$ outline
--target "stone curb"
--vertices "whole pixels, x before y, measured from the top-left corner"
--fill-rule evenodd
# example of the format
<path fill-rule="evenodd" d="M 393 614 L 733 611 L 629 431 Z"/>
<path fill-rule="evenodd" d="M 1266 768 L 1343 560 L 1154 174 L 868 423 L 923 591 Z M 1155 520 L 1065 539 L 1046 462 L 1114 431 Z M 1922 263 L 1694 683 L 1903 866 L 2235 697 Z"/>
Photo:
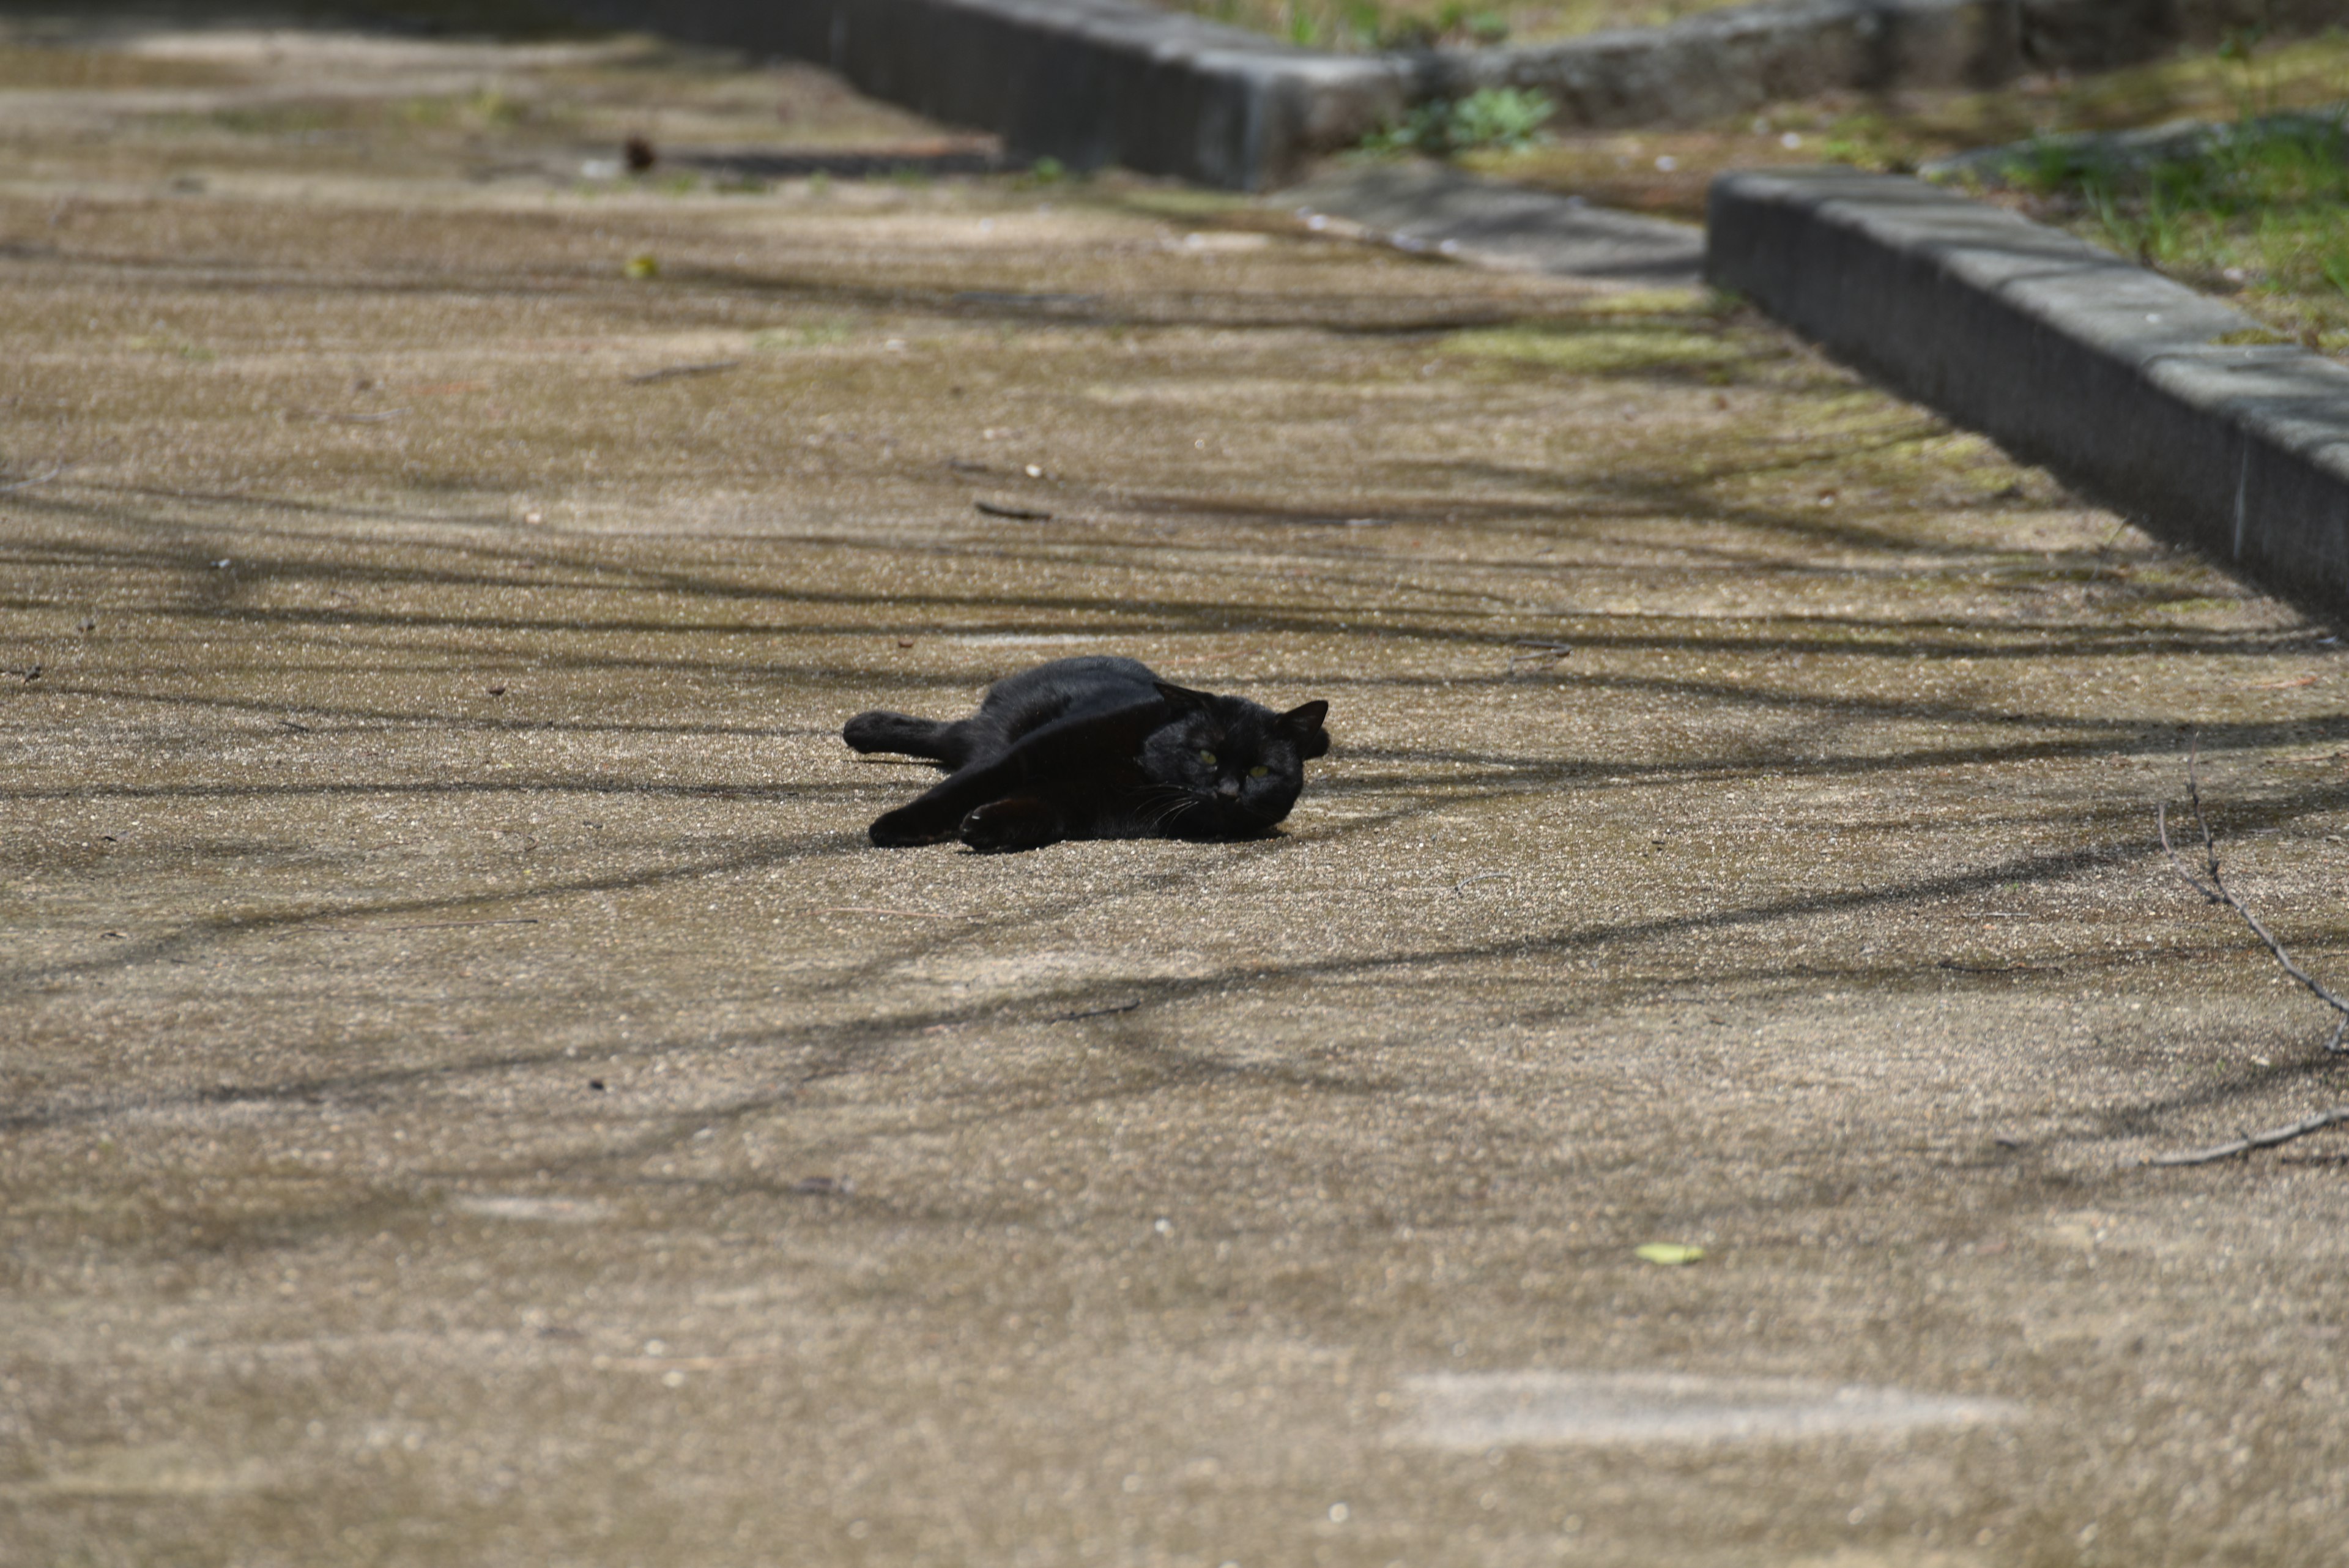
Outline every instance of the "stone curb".
<path fill-rule="evenodd" d="M 1992 85 L 2021 69 L 2023 0 L 1804 0 L 1798 4 L 1754 5 L 1702 14 L 1661 28 L 1610 30 L 1550 45 L 1429 55 L 1420 63 L 1415 96 L 1456 98 L 1486 87 L 1541 91 L 1558 106 L 1560 121 L 1586 128 L 1698 122 L 1838 88 L 1868 90 Z"/>
<path fill-rule="evenodd" d="M 2243 314 L 2070 236 L 1913 180 L 1836 168 L 1724 174 L 1710 189 L 1706 275 L 1905 397 L 1929 405 L 2123 510 L 2159 536 L 2206 553 L 2281 596 L 2328 616 L 2349 610 L 2349 368 L 2295 347 L 2257 341 L 2271 336 Z"/>
<path fill-rule="evenodd" d="M 1051 157 L 1078 171 L 1114 164 L 1229 189 L 1256 190 L 1289 176 L 1318 152 L 1351 144 L 1400 113 L 1408 100 L 1408 72 L 1390 57 L 1343 57 L 1290 47 L 1252 33 L 1127 0 L 548 0 L 554 9 L 593 26 L 645 29 L 691 41 L 808 60 L 831 68 L 862 91 L 936 119 L 999 133 L 1015 160 Z"/>
<path fill-rule="evenodd" d="M 1081 171 L 1112 163 L 1230 189 L 1262 190 L 1295 178 L 1313 157 L 1354 143 L 1415 101 L 1501 86 L 1542 91 L 1559 106 L 1561 124 L 1601 126 L 1692 121 L 1839 86 L 1873 90 L 1993 81 L 2015 69 L 2026 0 L 1801 0 L 1709 13 L 1662 28 L 1611 31 L 1548 47 L 1351 57 L 1315 52 L 1132 0 L 544 0 L 550 8 L 591 25 L 633 29 L 825 65 L 865 92 L 941 120 L 999 133 L 1015 159 L 1050 156 Z"/>

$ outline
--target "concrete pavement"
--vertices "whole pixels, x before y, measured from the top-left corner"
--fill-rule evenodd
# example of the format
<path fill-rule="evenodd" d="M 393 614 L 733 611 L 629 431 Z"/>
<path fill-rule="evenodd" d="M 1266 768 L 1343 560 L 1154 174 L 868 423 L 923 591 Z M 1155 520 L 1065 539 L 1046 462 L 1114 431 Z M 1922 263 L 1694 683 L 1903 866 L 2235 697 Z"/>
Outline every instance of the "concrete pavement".
<path fill-rule="evenodd" d="M 2339 976 L 2348 719 L 2332 635 L 1705 298 L 1444 265 L 1312 235 L 1286 213 L 1140 183 L 791 183 L 753 193 L 560 182 L 631 90 L 686 134 L 805 88 L 688 64 L 564 57 L 413 91 L 358 43 L 285 95 L 267 55 L 150 46 L 71 100 L 13 96 L 0 204 L 0 305 L 14 369 L 0 407 L 0 1542 L 33 1563 L 2319 1563 L 2344 1546 L 2338 1135 L 2238 1164 L 2154 1172 L 2128 1162 L 2337 1100 L 2320 1012 L 2161 869 L 2150 836 L 2194 725 L 2235 881 L 2315 970 Z M 1282 837 L 1242 846 L 1068 845 L 1020 857 L 867 849 L 863 825 L 926 775 L 852 756 L 834 732 L 863 706 L 950 713 L 1009 669 L 1071 650 L 1133 652 L 1188 684 L 1330 703 L 1335 745 Z"/>

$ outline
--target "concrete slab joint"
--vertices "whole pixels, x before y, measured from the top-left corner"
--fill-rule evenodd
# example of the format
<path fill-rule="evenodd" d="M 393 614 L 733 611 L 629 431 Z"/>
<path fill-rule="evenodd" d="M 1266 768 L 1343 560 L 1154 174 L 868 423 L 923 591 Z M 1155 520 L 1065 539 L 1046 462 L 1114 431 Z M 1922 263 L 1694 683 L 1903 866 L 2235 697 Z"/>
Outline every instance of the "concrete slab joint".
<path fill-rule="evenodd" d="M 2225 561 L 2271 589 L 2325 614 L 2349 609 L 2349 369 L 2327 358 L 2271 340 L 2250 317 L 2068 235 L 1912 180 L 1834 168 L 1731 174 L 1715 182 L 1709 200 L 1707 279 L 1746 296 L 1838 357 L 2134 514 L 2148 530 Z"/>

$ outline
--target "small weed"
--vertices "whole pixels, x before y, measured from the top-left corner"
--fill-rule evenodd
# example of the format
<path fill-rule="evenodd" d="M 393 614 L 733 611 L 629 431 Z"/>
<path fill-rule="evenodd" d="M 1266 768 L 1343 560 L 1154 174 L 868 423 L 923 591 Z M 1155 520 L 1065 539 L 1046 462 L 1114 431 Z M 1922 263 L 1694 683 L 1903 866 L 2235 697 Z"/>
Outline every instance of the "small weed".
<path fill-rule="evenodd" d="M 1542 94 L 1516 88 L 1484 88 L 1458 100 L 1436 99 L 1415 107 L 1401 120 L 1363 139 L 1363 151 L 1383 153 L 1414 151 L 1439 157 L 1476 150 L 1521 151 L 1535 144 L 1556 107 Z"/>
<path fill-rule="evenodd" d="M 1914 156 L 1906 138 L 1884 115 L 1870 110 L 1843 116 L 1831 123 L 1819 152 L 1826 161 L 1881 171 L 1905 173 L 1915 167 Z"/>
<path fill-rule="evenodd" d="M 466 106 L 470 118 L 481 125 L 497 129 L 510 129 L 523 124 L 530 116 L 530 106 L 523 100 L 494 88 L 485 88 L 474 96 Z"/>
<path fill-rule="evenodd" d="M 1451 146 L 1463 150 L 1489 148 L 1516 151 L 1534 142 L 1542 125 L 1555 114 L 1555 105 L 1541 94 L 1516 88 L 1483 88 L 1453 106 L 1448 130 Z"/>

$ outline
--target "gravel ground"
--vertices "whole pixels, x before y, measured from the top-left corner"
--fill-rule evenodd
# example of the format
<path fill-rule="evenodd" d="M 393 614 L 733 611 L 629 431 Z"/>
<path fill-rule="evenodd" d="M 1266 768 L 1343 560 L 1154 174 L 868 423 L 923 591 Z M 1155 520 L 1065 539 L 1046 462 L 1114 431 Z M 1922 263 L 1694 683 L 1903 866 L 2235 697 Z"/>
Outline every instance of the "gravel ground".
<path fill-rule="evenodd" d="M 456 46 L 346 35 L 146 31 L 78 51 L 17 38 L 0 104 L 0 1555 L 26 1563 L 2020 1564 L 2322 1563 L 2349 1554 L 2340 1135 L 2199 1168 L 2133 1163 L 2335 1103 L 2323 1012 L 2159 864 L 2153 805 L 2182 797 L 2189 726 L 2233 881 L 2319 974 L 2349 974 L 2349 717 L 2333 636 L 1718 303 L 1423 262 L 1309 233 L 1285 212 L 1137 182 L 580 180 L 620 134 L 930 149 L 946 138 L 809 77 L 623 45 Z M 1131 652 L 1189 685 L 1330 704 L 1335 744 L 1281 836 L 1239 845 L 1071 844 L 1017 857 L 867 848 L 863 826 L 928 775 L 847 753 L 837 726 L 867 705 L 950 715 L 1004 672 L 1071 651 Z"/>

